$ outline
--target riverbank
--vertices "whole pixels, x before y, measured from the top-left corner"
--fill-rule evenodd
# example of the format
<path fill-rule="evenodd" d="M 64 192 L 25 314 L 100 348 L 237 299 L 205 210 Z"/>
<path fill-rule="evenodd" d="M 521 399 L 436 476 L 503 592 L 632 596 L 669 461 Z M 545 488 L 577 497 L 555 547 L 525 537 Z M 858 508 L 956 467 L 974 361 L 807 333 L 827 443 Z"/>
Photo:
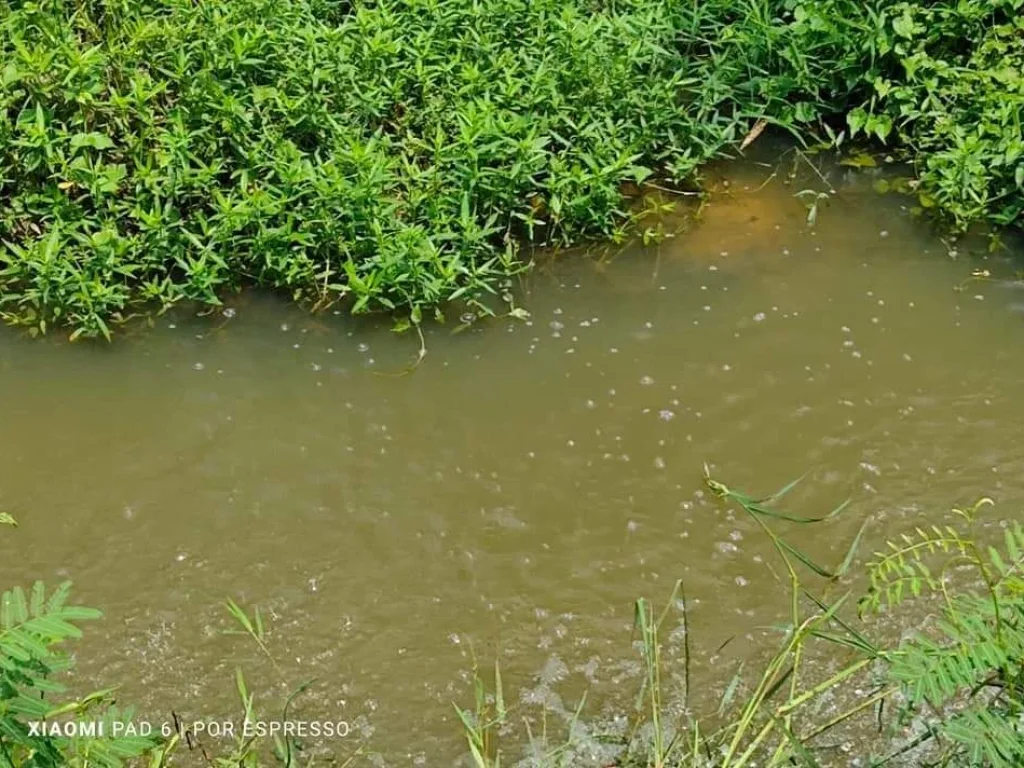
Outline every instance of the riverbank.
<path fill-rule="evenodd" d="M 58 326 L 76 335 L 105 336 L 134 313 L 187 300 L 216 305 L 241 285 L 262 284 L 316 309 L 340 302 L 353 312 L 383 310 L 415 324 L 457 299 L 488 313 L 507 293 L 509 276 L 522 269 L 529 245 L 565 245 L 591 238 L 620 239 L 631 224 L 623 193 L 653 179 L 668 187 L 697 187 L 705 162 L 736 151 L 768 124 L 807 141 L 845 147 L 865 138 L 905 155 L 915 164 L 917 203 L 961 227 L 977 220 L 999 226 L 1018 223 L 1024 200 L 1024 166 L 1020 122 L 1024 93 L 1024 46 L 1018 0 L 917 3 L 834 0 L 688 3 L 680 0 L 628 0 L 598 7 L 586 2 L 435 0 L 359 3 L 332 0 L 207 2 L 27 3 L 6 1 L 0 24 L 0 54 L 5 62 L 0 91 L 0 309 L 4 320 L 41 333 Z"/>

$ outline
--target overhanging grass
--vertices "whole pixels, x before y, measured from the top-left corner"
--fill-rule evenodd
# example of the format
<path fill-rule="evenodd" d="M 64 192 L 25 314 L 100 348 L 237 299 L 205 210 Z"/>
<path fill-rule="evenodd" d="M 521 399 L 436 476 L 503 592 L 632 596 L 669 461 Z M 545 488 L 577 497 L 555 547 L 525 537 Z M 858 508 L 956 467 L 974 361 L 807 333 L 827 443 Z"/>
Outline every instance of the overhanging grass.
<path fill-rule="evenodd" d="M 140 307 L 192 300 L 216 305 L 224 292 L 248 281 L 287 291 L 297 300 L 317 307 L 346 298 L 354 311 L 399 311 L 416 324 L 426 310 L 503 291 L 503 280 L 518 268 L 521 243 L 568 244 L 589 236 L 616 237 L 628 222 L 620 189 L 653 173 L 679 183 L 740 139 L 761 118 L 805 135 L 856 107 L 857 127 L 883 139 L 901 138 L 940 160 L 949 144 L 931 105 L 950 101 L 907 75 L 903 60 L 922 51 L 942 63 L 975 49 L 971 38 L 1004 21 L 1006 44 L 1020 58 L 1021 40 L 1009 21 L 1020 0 L 941 2 L 942 18 L 928 20 L 920 6 L 877 0 L 868 5 L 840 0 L 609 0 L 383 0 L 376 2 L 233 0 L 0 0 L 0 309 L 5 320 L 44 331 L 55 323 L 85 335 L 101 335 Z M 988 194 L 989 174 L 980 173 L 983 200 L 962 216 L 940 168 L 926 198 L 966 219 L 991 217 L 1006 223 L 1022 200 L 1017 162 L 1002 135 L 982 137 L 982 160 L 998 152 L 1006 169 L 996 193 Z M 1012 128 L 1015 105 L 1001 98 L 1002 80 L 989 78 L 987 91 L 953 114 L 953 126 L 998 107 L 1000 129 Z M 880 81 L 910 89 L 879 96 Z"/>

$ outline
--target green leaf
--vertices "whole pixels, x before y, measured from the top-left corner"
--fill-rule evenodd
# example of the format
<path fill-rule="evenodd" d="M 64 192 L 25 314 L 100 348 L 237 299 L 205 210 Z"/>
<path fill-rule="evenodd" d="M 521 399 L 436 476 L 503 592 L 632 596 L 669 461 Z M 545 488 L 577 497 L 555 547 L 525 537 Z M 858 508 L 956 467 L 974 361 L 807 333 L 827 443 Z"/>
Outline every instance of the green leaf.
<path fill-rule="evenodd" d="M 909 7 L 905 7 L 902 15 L 893 19 L 892 26 L 897 35 L 903 38 L 908 39 L 913 38 L 916 27 Z"/>
<path fill-rule="evenodd" d="M 868 116 L 865 110 L 861 107 L 857 107 L 847 114 L 847 123 L 850 129 L 851 137 L 855 136 L 863 129 L 867 122 Z"/>
<path fill-rule="evenodd" d="M 82 147 L 90 147 L 99 150 L 108 149 L 115 146 L 114 142 L 105 134 L 94 132 L 88 133 L 80 133 L 72 136 L 70 142 L 72 149 L 78 149 Z"/>
<path fill-rule="evenodd" d="M 877 166 L 877 161 L 871 155 L 864 153 L 858 153 L 858 154 L 846 157 L 840 160 L 840 165 L 851 167 L 864 168 L 872 168 Z"/>
<path fill-rule="evenodd" d="M 854 558 L 864 532 L 870 522 L 870 518 L 864 521 L 858 531 L 851 543 L 844 558 L 836 571 L 836 575 L 841 576 L 847 573 Z"/>

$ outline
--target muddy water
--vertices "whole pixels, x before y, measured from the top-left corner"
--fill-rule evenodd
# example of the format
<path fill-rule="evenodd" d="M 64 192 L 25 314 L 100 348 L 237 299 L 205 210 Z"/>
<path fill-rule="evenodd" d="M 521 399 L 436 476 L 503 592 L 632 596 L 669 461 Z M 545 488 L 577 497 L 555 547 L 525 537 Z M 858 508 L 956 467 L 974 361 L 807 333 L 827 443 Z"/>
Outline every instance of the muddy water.
<path fill-rule="evenodd" d="M 698 674 L 712 682 L 729 661 L 750 652 L 784 607 L 783 591 L 759 561 L 768 552 L 749 524 L 706 499 L 700 487 L 701 462 L 731 485 L 763 492 L 807 471 L 791 503 L 807 513 L 853 498 L 843 518 L 793 536 L 821 560 L 835 560 L 866 515 L 874 516 L 867 546 L 910 525 L 939 518 L 950 505 L 988 492 L 1010 517 L 1024 495 L 1024 357 L 1018 353 L 1024 326 L 1015 290 L 982 281 L 954 291 L 979 265 L 1007 277 L 1013 266 L 951 249 L 903 209 L 904 199 L 874 194 L 869 178 L 830 173 L 836 192 L 811 229 L 794 191 L 821 180 L 763 182 L 772 169 L 752 165 L 716 179 L 717 192 L 689 232 L 651 248 L 631 247 L 597 261 L 569 257 L 548 262 L 521 286 L 533 320 L 482 322 L 460 334 L 437 328 L 427 334 L 428 357 L 411 375 L 393 376 L 415 356 L 416 340 L 330 314 L 313 319 L 261 294 L 240 298 L 228 316 L 160 318 L 155 328 L 101 348 L 0 336 L 0 501 L 23 525 L 3 535 L 0 584 L 73 578 L 79 600 L 106 610 L 78 647 L 83 685 L 121 684 L 120 698 L 157 723 L 174 710 L 195 721 L 235 717 L 232 671 L 242 665 L 267 708 L 277 707 L 287 686 L 318 677 L 295 711 L 306 720 L 345 720 L 353 733 L 328 745 L 342 757 L 361 745 L 382 765 L 451 765 L 464 751 L 449 702 L 470 703 L 471 648 L 484 664 L 501 655 L 507 697 L 537 722 L 537 703 L 570 713 L 585 690 L 595 718 L 628 705 L 637 679 L 630 629 L 633 598 L 665 599 L 677 577 L 686 581 Z M 226 597 L 263 609 L 274 667 L 245 638 L 227 634 Z"/>

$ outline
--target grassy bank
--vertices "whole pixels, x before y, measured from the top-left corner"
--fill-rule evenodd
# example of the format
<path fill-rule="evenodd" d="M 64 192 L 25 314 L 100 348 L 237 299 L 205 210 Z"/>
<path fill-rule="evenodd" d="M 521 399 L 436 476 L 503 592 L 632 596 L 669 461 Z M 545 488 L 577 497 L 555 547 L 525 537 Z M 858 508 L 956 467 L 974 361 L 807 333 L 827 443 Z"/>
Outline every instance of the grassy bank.
<path fill-rule="evenodd" d="M 187 300 L 216 305 L 228 291 L 251 282 L 277 289 L 314 308 L 344 300 L 353 311 L 392 310 L 414 323 L 448 302 L 503 294 L 528 244 L 562 244 L 620 236 L 630 221 L 623 195 L 654 175 L 664 184 L 692 184 L 702 163 L 735 148 L 761 120 L 808 140 L 838 142 L 864 136 L 905 150 L 917 167 L 921 205 L 943 211 L 958 226 L 977 220 L 1006 225 L 1019 220 L 1024 201 L 1021 117 L 1024 101 L 1022 0 L 943 0 L 939 2 L 738 0 L 383 0 L 379 2 L 234 0 L 0 0 L 0 310 L 5 321 L 44 331 L 55 325 L 86 335 L 103 335 L 138 310 Z"/>

